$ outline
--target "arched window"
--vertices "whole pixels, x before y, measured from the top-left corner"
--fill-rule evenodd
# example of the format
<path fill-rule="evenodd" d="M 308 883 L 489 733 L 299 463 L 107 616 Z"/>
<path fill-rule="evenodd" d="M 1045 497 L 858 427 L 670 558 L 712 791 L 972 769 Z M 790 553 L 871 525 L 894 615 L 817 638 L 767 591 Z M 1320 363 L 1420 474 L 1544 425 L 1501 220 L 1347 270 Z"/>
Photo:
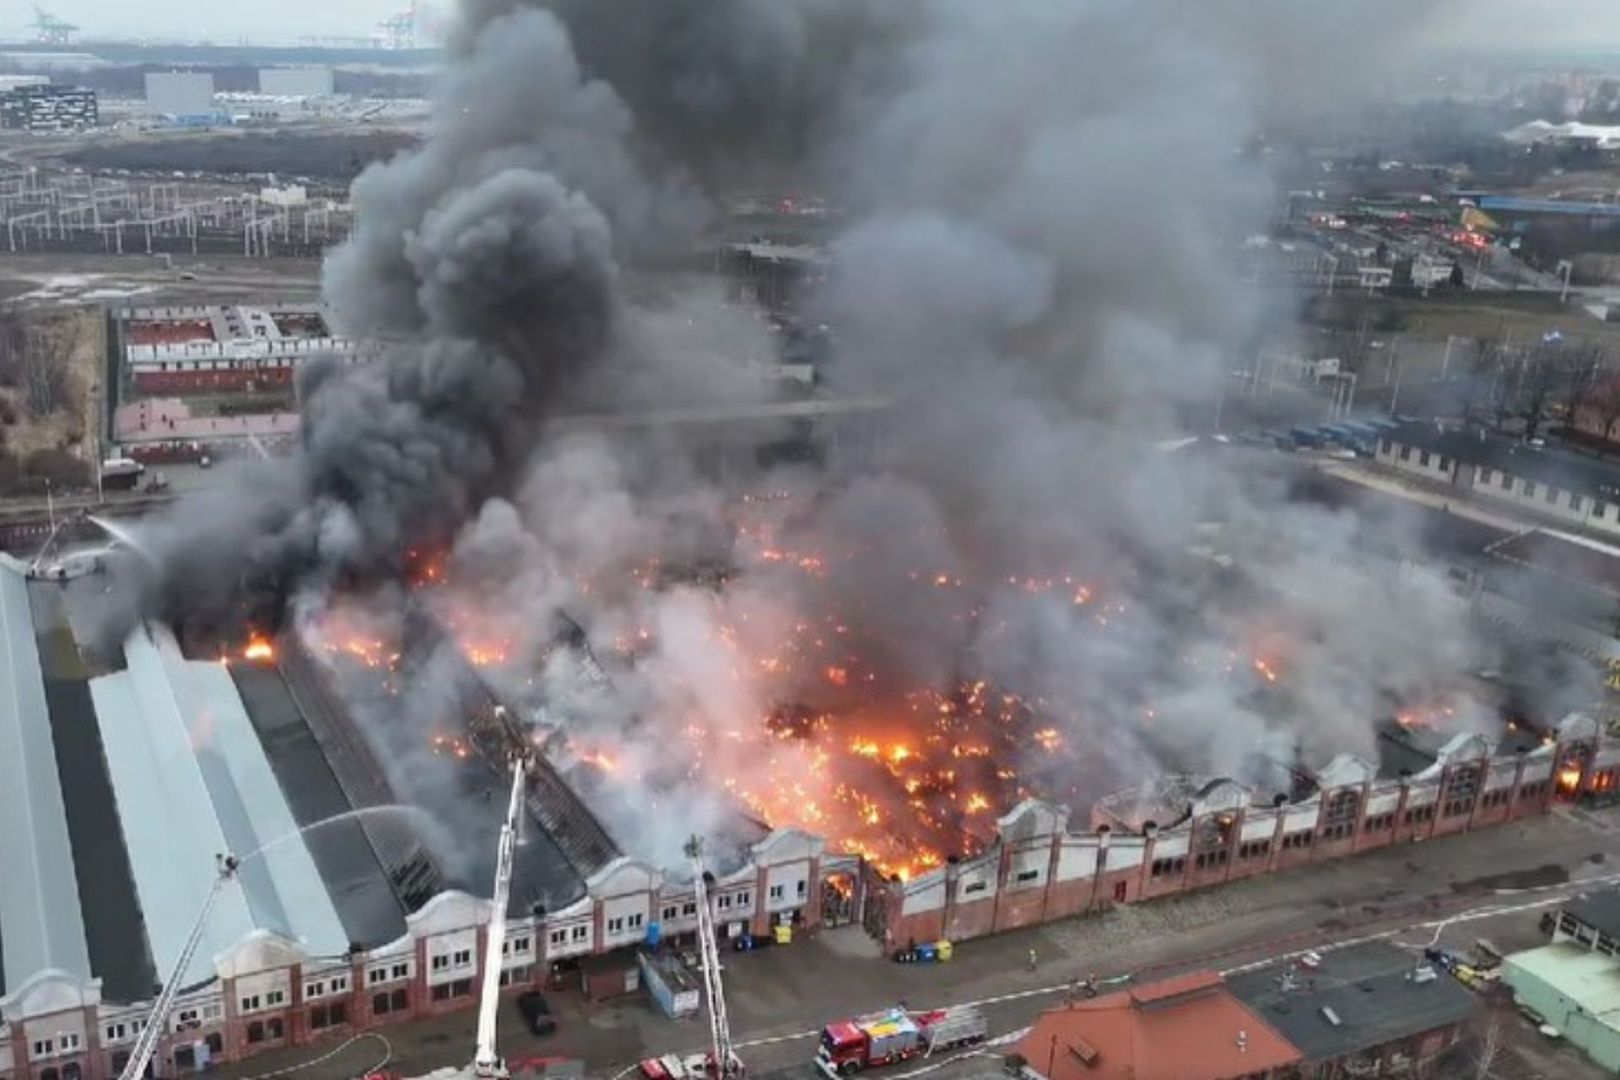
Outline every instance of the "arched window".
<path fill-rule="evenodd" d="M 59 1071 L 54 1067 L 47 1067 L 40 1072 L 40 1080 L 60 1080 Z"/>

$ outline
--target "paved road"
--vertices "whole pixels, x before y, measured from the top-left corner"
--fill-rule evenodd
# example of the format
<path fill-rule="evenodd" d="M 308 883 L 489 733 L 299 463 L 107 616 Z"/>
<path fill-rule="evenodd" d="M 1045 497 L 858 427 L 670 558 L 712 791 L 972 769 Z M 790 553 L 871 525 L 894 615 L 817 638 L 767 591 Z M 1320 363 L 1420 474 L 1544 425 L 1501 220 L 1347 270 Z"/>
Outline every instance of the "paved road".
<path fill-rule="evenodd" d="M 1620 853 L 1620 810 L 1572 812 L 1431 842 L 1400 847 L 1099 915 L 960 944 L 950 965 L 897 965 L 882 959 L 857 928 L 844 928 L 794 946 L 727 956 L 727 1000 L 744 1058 L 756 1073 L 801 1069 L 814 1052 L 815 1028 L 829 1019 L 905 1001 L 915 1007 L 982 1001 L 995 1034 L 1014 1032 L 1059 999 L 1071 981 L 1086 975 L 1157 977 L 1195 968 L 1232 969 L 1270 957 L 1376 934 L 1406 942 L 1442 930 L 1500 940 L 1532 940 L 1540 906 L 1603 881 L 1620 881 L 1608 857 Z M 606 1006 L 588 1006 L 573 995 L 552 995 L 561 1028 L 555 1037 L 537 1041 L 523 1032 L 510 1004 L 501 1015 L 502 1048 L 511 1057 L 542 1053 L 581 1057 L 593 1077 L 612 1077 L 646 1055 L 697 1052 L 707 1039 L 701 1019 L 671 1023 L 638 998 Z M 385 1030 L 396 1067 L 412 1075 L 470 1058 L 474 1016 L 467 1011 Z M 365 1070 L 379 1057 L 379 1044 L 366 1041 L 309 1068 L 296 1068 L 330 1049 L 308 1048 L 266 1056 L 218 1071 L 236 1080 L 290 1067 L 311 1080 L 345 1080 Z M 982 1072 L 983 1058 L 935 1069 L 942 1077 Z M 1039 970 L 1028 972 L 1025 960 L 1031 947 L 1038 953 Z"/>

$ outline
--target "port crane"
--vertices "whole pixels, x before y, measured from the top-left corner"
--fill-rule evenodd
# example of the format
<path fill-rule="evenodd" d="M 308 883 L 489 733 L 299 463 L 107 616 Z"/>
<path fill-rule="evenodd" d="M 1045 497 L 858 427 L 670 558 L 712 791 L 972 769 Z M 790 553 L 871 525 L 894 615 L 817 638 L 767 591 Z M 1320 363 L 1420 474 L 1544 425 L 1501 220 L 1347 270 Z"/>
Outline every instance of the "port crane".
<path fill-rule="evenodd" d="M 411 0 L 407 7 L 386 17 L 377 24 L 382 36 L 379 43 L 385 48 L 396 50 L 408 50 L 416 48 L 416 28 L 419 14 L 416 0 Z"/>
<path fill-rule="evenodd" d="M 170 975 L 160 990 L 159 995 L 131 1051 L 130 1058 L 119 1075 L 119 1080 L 133 1080 L 143 1076 L 167 1027 L 168 1014 L 202 939 L 210 916 L 228 883 L 235 879 L 240 862 L 230 854 L 216 855 L 217 872 L 203 905 Z"/>
<path fill-rule="evenodd" d="M 57 17 L 37 5 L 34 7 L 35 19 L 31 26 L 37 30 L 36 41 L 41 44 L 60 45 L 71 44 L 74 36 L 79 30 L 78 26 Z"/>

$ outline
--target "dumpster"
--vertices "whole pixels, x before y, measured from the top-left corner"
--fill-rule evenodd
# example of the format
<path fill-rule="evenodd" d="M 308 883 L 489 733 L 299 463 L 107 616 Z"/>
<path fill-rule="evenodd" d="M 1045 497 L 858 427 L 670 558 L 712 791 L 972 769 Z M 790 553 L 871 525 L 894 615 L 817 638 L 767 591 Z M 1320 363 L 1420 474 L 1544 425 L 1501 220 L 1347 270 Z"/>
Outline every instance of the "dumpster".
<path fill-rule="evenodd" d="M 931 943 L 922 943 L 917 946 L 916 953 L 916 961 L 920 963 L 932 963 L 937 961 L 937 950 L 935 944 Z"/>
<path fill-rule="evenodd" d="M 953 945 L 950 941 L 942 939 L 936 943 L 936 948 L 939 961 L 943 962 L 947 962 L 951 960 L 953 955 Z"/>
<path fill-rule="evenodd" d="M 786 924 L 774 926 L 774 936 L 777 944 L 789 944 L 792 940 L 792 926 Z"/>

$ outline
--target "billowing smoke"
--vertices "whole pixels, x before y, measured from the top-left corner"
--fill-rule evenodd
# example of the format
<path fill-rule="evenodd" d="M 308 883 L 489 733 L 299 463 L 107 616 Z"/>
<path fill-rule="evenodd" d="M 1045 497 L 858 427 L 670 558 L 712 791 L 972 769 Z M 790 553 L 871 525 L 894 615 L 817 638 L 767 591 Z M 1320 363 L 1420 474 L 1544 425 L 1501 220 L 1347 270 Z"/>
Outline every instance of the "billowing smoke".
<path fill-rule="evenodd" d="M 303 453 L 250 492 L 156 531 L 147 609 L 214 628 L 243 617 L 274 625 L 290 610 L 341 652 L 341 614 L 386 637 L 401 605 L 428 610 L 497 692 L 553 737 L 553 751 L 578 777 L 631 804 L 618 833 L 652 858 L 670 859 L 689 830 L 721 831 L 740 809 L 825 831 L 897 865 L 920 852 L 899 821 L 909 815 L 932 843 L 963 846 L 1012 800 L 1032 792 L 1084 799 L 1145 771 L 1216 772 L 1273 785 L 1298 761 L 1374 749 L 1373 722 L 1494 660 L 1443 582 L 1366 566 L 1356 516 L 1295 501 L 1286 480 L 1247 458 L 1173 454 L 1158 444 L 1209 426 L 1210 407 L 1265 311 L 1227 266 L 1236 242 L 1264 228 L 1272 202 L 1263 168 L 1244 148 L 1293 101 L 1286 58 L 1313 55 L 1320 87 L 1349 85 L 1332 59 L 1341 41 L 1412 31 L 1426 10 L 1311 4 L 762 0 L 593 3 L 469 0 L 430 140 L 356 183 L 357 235 L 328 261 L 325 288 L 344 329 L 383 341 L 383 360 L 359 369 L 315 368 L 304 381 Z M 690 249 L 713 219 L 709 189 L 731 169 L 741 178 L 803 176 L 849 212 L 827 282 L 801 301 L 837 342 L 823 376 L 832 394 L 890 401 L 853 458 L 753 468 L 792 428 L 739 425 L 720 438 L 719 457 L 747 462 L 741 483 L 674 427 L 626 438 L 577 416 L 759 398 L 747 366 L 772 352 L 758 321 L 674 274 L 643 290 L 640 273 Z M 434 662 L 397 673 L 427 691 L 450 677 Z M 437 560 L 431 588 L 399 589 L 424 556 Z"/>
<path fill-rule="evenodd" d="M 581 75 L 562 24 L 543 10 L 515 10 L 470 29 L 465 58 L 450 71 L 425 146 L 367 171 L 355 184 L 356 233 L 327 263 L 323 287 L 341 331 L 381 340 L 382 361 L 352 370 L 324 360 L 301 373 L 302 452 L 291 466 L 205 499 L 149 531 L 157 573 L 139 573 L 139 605 L 204 632 L 280 624 L 295 593 L 353 587 L 400 576 L 421 552 L 442 548 L 483 503 L 511 488 L 551 417 L 588 402 L 607 368 L 633 386 L 649 381 L 666 389 L 690 371 L 711 381 L 726 357 L 693 366 L 681 354 L 649 356 L 646 331 L 624 313 L 620 257 L 688 243 L 703 220 L 703 203 L 677 171 L 637 157 L 631 114 L 609 86 Z M 684 293 L 669 305 L 680 311 L 710 311 L 706 298 Z"/>

